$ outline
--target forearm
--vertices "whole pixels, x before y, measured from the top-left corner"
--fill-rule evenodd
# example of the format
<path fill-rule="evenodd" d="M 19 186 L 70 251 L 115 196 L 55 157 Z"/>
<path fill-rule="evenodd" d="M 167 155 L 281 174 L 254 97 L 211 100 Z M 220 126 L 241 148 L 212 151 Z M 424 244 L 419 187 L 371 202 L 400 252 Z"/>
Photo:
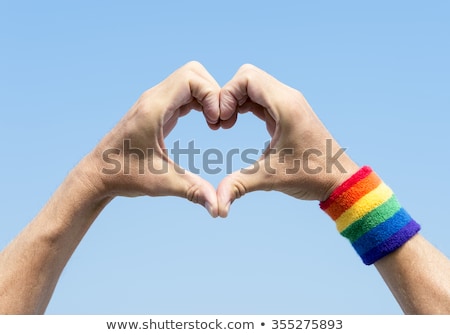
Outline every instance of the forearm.
<path fill-rule="evenodd" d="M 398 302 L 402 309 L 407 314 L 450 314 L 450 262 L 447 257 L 440 252 L 420 235 L 416 235 L 410 240 L 397 250 L 381 259 L 374 264 Z"/>
<path fill-rule="evenodd" d="M 450 313 L 450 261 L 422 237 L 417 234 L 420 229 L 419 225 L 400 204 L 393 192 L 369 167 L 365 166 L 334 190 L 327 200 L 321 202 L 320 206 L 336 223 L 337 230 L 348 239 L 365 264 L 369 265 L 374 264 L 380 273 L 405 313 L 412 314 L 445 314 Z"/>
<path fill-rule="evenodd" d="M 175 72 L 157 86 L 145 92 L 116 126 L 99 142 L 94 150 L 77 165 L 38 215 L 0 255 L 0 313 L 17 314 L 32 314 L 44 312 L 62 271 L 77 246 L 92 223 L 101 211 L 114 196 L 180 196 L 205 206 L 214 218 L 218 215 L 217 195 L 212 185 L 195 174 L 188 172 L 179 173 L 180 169 L 165 153 L 164 137 L 173 129 L 179 117 L 185 115 L 193 108 L 202 111 L 211 128 L 217 129 L 219 114 L 219 99 L 220 87 L 200 63 L 190 62 Z M 119 171 L 112 172 L 110 162 L 119 162 Z M 152 173 L 152 167 L 158 170 L 162 167 L 167 169 L 166 173 Z M 150 163 L 148 169 L 142 168 L 144 162 Z"/>
<path fill-rule="evenodd" d="M 0 253 L 0 314 L 39 314 L 44 313 L 61 273 L 73 252 L 92 223 L 101 211 L 111 199 L 103 195 L 97 186 L 93 184 L 87 173 L 90 169 L 85 159 L 70 173 L 41 211 L 15 239 Z"/>

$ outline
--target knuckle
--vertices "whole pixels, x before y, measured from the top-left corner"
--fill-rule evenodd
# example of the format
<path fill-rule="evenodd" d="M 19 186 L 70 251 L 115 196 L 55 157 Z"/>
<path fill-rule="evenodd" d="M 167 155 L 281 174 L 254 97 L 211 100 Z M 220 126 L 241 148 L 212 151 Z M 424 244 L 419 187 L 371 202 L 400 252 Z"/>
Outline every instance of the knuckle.
<path fill-rule="evenodd" d="M 194 184 L 187 188 L 185 198 L 194 203 L 199 203 L 200 197 L 200 191 L 199 186 Z"/>
<path fill-rule="evenodd" d="M 257 69 L 255 65 L 248 63 L 246 63 L 242 65 L 239 70 L 241 72 L 246 72 L 255 71 Z"/>
<path fill-rule="evenodd" d="M 248 63 L 241 66 L 238 72 L 239 73 L 244 77 L 250 80 L 255 77 L 260 70 L 255 66 L 251 64 Z"/>
<path fill-rule="evenodd" d="M 259 83 L 262 81 L 266 81 L 267 79 L 264 71 L 257 67 L 251 64 L 245 64 L 240 67 L 240 68 L 238 72 L 238 77 L 239 79 L 249 83 Z"/>
<path fill-rule="evenodd" d="M 194 60 L 192 60 L 185 64 L 184 68 L 189 71 L 196 72 L 203 71 L 204 69 L 203 65 L 198 61 Z"/>

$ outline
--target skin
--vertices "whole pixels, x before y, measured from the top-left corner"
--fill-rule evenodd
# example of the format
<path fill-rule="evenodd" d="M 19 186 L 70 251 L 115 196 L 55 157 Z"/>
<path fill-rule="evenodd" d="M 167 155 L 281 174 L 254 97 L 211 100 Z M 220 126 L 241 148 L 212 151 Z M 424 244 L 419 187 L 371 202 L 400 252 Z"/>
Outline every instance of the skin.
<path fill-rule="evenodd" d="M 0 254 L 0 314 L 40 314 L 44 313 L 62 271 L 77 246 L 101 210 L 116 196 L 179 196 L 204 206 L 214 218 L 218 215 L 218 209 L 216 192 L 212 185 L 198 176 L 187 172 L 179 174 L 180 169 L 164 153 L 164 138 L 174 127 L 179 117 L 185 115 L 192 109 L 203 111 L 207 123 L 213 128 L 217 128 L 219 117 L 219 103 L 220 87 L 200 63 L 193 62 L 185 65 L 156 86 L 145 92 L 123 118 L 100 142 L 70 173 L 38 215 L 29 224 Z M 113 174 L 103 173 L 104 169 L 111 169 L 111 164 L 105 163 L 102 155 L 105 150 L 115 149 L 121 152 L 113 158 L 123 160 L 124 139 L 130 140 L 132 148 L 141 148 L 146 154 L 146 161 L 151 160 L 156 168 L 167 164 L 168 174 L 151 174 L 146 167 L 143 173 L 139 173 L 139 163 L 136 156 L 131 157 L 128 173 L 121 172 Z M 147 148 L 153 149 L 149 154 Z"/>
<path fill-rule="evenodd" d="M 379 260 L 375 265 L 405 314 L 450 314 L 450 260 L 432 245 L 422 235 L 416 235 L 399 249 Z"/>
<path fill-rule="evenodd" d="M 191 62 L 176 71 L 161 83 L 145 92 L 123 118 L 69 174 L 44 207 L 19 235 L 0 253 L 0 314 L 40 314 L 44 313 L 62 271 L 81 240 L 100 212 L 115 196 L 179 196 L 204 206 L 213 217 L 227 217 L 232 201 L 250 192 L 260 190 L 277 190 L 300 199 L 325 200 L 338 185 L 358 170 L 358 166 L 346 155 L 317 117 L 300 92 L 281 83 L 263 71 L 251 65 L 244 65 L 222 89 L 200 63 Z M 238 171 L 226 177 L 219 185 L 217 191 L 206 181 L 194 174 L 184 171 L 168 158 L 165 152 L 164 139 L 177 123 L 178 118 L 185 115 L 192 109 L 201 110 L 210 129 L 231 128 L 236 121 L 239 113 L 251 112 L 264 121 L 272 138 L 269 150 L 246 172 Z M 450 314 L 450 261 L 421 236 L 417 235 L 396 251 L 378 261 L 375 265 L 405 312 L 412 314 Z M 124 161 L 126 140 L 134 150 L 141 150 L 145 162 L 151 162 L 155 169 L 167 166 L 167 173 L 152 173 L 146 168 L 142 169 L 138 155 L 129 155 L 129 165 L 121 167 L 120 171 L 111 172 L 111 163 L 104 159 L 105 152 L 110 152 L 117 161 Z M 326 151 L 337 158 L 338 162 L 327 169 Z M 286 173 L 298 163 L 302 163 L 295 173 Z M 287 155 L 285 148 L 293 149 Z"/>
<path fill-rule="evenodd" d="M 337 186 L 358 170 L 358 166 L 344 153 L 338 158 L 346 172 L 334 167 L 327 173 L 324 157 L 312 157 L 311 166 L 322 168 L 320 173 L 312 174 L 304 169 L 294 174 L 283 173 L 287 165 L 292 167 L 292 160 L 301 159 L 303 153 L 312 148 L 326 153 L 326 139 L 331 139 L 335 153 L 340 147 L 317 117 L 300 92 L 284 85 L 263 71 L 251 65 L 244 65 L 236 74 L 233 79 L 222 88 L 220 101 L 221 115 L 221 123 L 224 128 L 229 128 L 235 123 L 239 113 L 252 112 L 266 123 L 267 129 L 272 138 L 271 145 L 275 153 L 263 155 L 255 165 L 262 166 L 269 160 L 271 166 L 277 169 L 277 174 L 271 174 L 260 168 L 257 173 L 249 174 L 238 171 L 226 177 L 218 187 L 219 215 L 223 217 L 227 216 L 231 202 L 249 192 L 260 190 L 276 190 L 301 199 L 324 201 Z M 400 248 L 376 262 L 375 266 L 403 310 L 407 314 L 450 314 L 450 260 L 420 235 L 416 235 Z M 283 161 L 279 153 L 282 148 L 294 148 L 294 155 Z"/>

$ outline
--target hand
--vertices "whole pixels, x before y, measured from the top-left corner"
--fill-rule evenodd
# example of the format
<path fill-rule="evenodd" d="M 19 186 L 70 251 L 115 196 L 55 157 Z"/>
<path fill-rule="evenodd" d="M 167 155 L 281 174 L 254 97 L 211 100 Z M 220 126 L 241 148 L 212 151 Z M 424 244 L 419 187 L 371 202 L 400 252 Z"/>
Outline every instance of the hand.
<path fill-rule="evenodd" d="M 208 72 L 199 63 L 191 62 L 180 68 L 159 84 L 145 92 L 112 131 L 108 133 L 88 157 L 89 162 L 95 167 L 89 177 L 92 183 L 104 196 L 138 196 L 142 195 L 157 196 L 173 195 L 186 198 L 205 207 L 214 218 L 218 215 L 218 209 L 216 192 L 212 185 L 198 176 L 177 166 L 168 156 L 165 148 L 164 139 L 176 125 L 178 118 L 187 114 L 192 109 L 202 111 L 209 126 L 213 129 L 218 129 L 219 111 L 219 99 L 220 87 Z"/>
<path fill-rule="evenodd" d="M 222 89 L 220 95 L 220 123 L 223 128 L 231 128 L 236 121 L 238 113 L 251 112 L 266 123 L 266 128 L 272 138 L 269 147 L 258 161 L 248 168 L 239 170 L 228 176 L 220 183 L 217 190 L 220 216 L 226 218 L 231 202 L 249 192 L 260 190 L 276 190 L 300 199 L 311 200 L 325 200 L 333 190 L 359 168 L 345 153 L 318 118 L 301 93 L 283 84 L 265 72 L 251 65 L 244 65 Z"/>

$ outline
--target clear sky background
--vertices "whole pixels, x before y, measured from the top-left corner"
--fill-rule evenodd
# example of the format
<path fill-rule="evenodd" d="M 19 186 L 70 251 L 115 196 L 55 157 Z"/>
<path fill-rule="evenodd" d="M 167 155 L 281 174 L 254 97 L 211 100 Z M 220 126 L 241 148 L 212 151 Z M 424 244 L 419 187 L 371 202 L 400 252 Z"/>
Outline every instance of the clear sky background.
<path fill-rule="evenodd" d="M 254 63 L 288 85 L 300 89 L 324 123 L 359 165 L 371 165 L 394 191 L 404 206 L 422 226 L 422 234 L 442 251 L 450 256 L 450 228 L 446 212 L 449 188 L 450 36 L 450 3 L 446 1 L 200 1 L 0 1 L 0 96 L 1 190 L 0 248 L 4 247 L 34 217 L 73 166 L 110 130 L 141 94 L 190 60 L 199 60 L 223 86 L 244 63 Z M 348 242 L 336 232 L 334 224 L 319 208 L 317 202 L 302 202 L 276 192 L 255 192 L 235 202 L 227 219 L 212 219 L 203 208 L 178 198 L 117 198 L 101 213 L 65 269 L 46 313 L 51 314 L 402 314 L 400 309 L 374 267 L 364 266 Z M 199 149 L 217 148 L 224 152 L 233 148 L 261 148 L 269 137 L 262 122 L 248 114 L 241 117 L 233 129 L 213 132 L 206 125 L 200 113 L 193 112 L 181 120 L 165 142 L 169 148 L 178 140 L 185 148 L 192 139 Z M 216 185 L 226 174 L 224 165 L 222 174 L 200 174 Z M 237 160 L 233 165 L 236 170 L 245 164 Z"/>

